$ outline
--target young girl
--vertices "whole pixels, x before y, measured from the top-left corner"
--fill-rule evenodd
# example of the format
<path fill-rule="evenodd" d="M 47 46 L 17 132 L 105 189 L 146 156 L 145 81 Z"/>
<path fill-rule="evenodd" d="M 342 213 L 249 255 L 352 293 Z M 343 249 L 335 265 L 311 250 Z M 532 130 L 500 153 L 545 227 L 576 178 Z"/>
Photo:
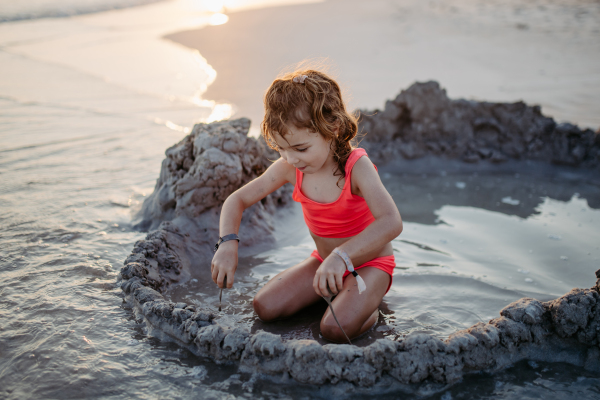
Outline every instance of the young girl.
<path fill-rule="evenodd" d="M 338 84 L 324 73 L 312 69 L 294 72 L 274 81 L 269 88 L 264 98 L 266 114 L 261 126 L 263 135 L 268 145 L 279 152 L 281 156 L 262 175 L 230 195 L 223 205 L 220 222 L 220 239 L 211 265 L 212 279 L 222 288 L 225 277 L 227 287 L 232 288 L 238 257 L 238 232 L 243 211 L 286 183 L 294 184 L 293 199 L 301 203 L 305 220 L 317 248 L 307 259 L 275 276 L 257 294 L 253 302 L 255 312 L 262 321 L 272 321 L 290 316 L 324 297 L 336 296 L 331 305 L 344 332 L 340 330 L 329 308 L 322 318 L 320 326 L 323 337 L 337 343 L 346 342 L 345 332 L 351 339 L 365 332 L 377 322 L 379 304 L 391 285 L 395 264 L 391 241 L 402 232 L 402 221 L 394 202 L 380 181 L 376 168 L 368 158 L 364 149 L 352 147 L 351 141 L 357 134 L 357 119 L 346 111 Z"/>

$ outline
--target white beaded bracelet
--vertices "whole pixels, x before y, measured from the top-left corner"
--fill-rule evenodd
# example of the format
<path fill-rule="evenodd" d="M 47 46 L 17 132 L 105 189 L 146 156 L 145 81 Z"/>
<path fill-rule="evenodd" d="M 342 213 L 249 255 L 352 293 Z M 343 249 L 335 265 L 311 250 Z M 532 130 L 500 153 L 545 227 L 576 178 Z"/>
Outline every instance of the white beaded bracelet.
<path fill-rule="evenodd" d="M 351 259 L 345 251 L 339 248 L 335 248 L 332 252 L 339 256 L 344 262 L 348 271 L 355 277 L 357 281 L 359 294 L 366 290 L 366 285 L 363 279 L 358 274 L 354 269 Z"/>

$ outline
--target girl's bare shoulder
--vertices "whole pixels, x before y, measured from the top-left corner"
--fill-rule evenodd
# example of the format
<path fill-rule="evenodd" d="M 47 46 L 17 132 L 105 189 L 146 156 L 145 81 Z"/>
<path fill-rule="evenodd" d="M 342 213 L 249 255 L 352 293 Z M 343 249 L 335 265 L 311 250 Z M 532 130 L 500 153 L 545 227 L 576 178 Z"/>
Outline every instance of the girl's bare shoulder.
<path fill-rule="evenodd" d="M 355 163 L 352 169 L 351 174 L 352 193 L 364 197 L 361 191 L 361 187 L 363 190 L 367 186 L 379 183 L 381 184 L 378 173 L 374 165 L 366 155 L 359 158 Z"/>
<path fill-rule="evenodd" d="M 264 174 L 264 176 L 273 182 L 277 182 L 282 184 L 289 183 L 295 185 L 296 181 L 296 168 L 290 164 L 286 162 L 283 158 L 279 158 L 270 166 Z"/>

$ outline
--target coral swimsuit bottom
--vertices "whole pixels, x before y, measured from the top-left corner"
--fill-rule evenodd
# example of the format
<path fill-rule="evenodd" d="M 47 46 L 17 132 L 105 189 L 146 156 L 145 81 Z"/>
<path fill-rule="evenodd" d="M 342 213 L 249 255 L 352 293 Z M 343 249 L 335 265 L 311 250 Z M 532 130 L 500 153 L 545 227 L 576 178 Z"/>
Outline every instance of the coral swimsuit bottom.
<path fill-rule="evenodd" d="M 329 238 L 343 238 L 357 235 L 375 220 L 363 197 L 351 194 L 351 185 L 350 181 L 352 168 L 359 158 L 367 155 L 365 150 L 361 148 L 356 148 L 351 153 L 346 163 L 345 170 L 345 182 L 340 197 L 332 203 L 320 203 L 310 199 L 303 194 L 301 190 L 303 175 L 302 171 L 296 170 L 296 183 L 293 194 L 293 199 L 301 203 L 305 221 L 311 232 L 320 237 Z M 355 268 L 355 270 L 366 267 L 373 267 L 381 270 L 390 275 L 390 281 L 386 293 L 391 287 L 396 258 L 392 255 L 373 259 Z M 310 256 L 323 262 L 321 255 L 315 249 Z M 344 280 L 350 274 L 347 270 L 343 275 Z"/>

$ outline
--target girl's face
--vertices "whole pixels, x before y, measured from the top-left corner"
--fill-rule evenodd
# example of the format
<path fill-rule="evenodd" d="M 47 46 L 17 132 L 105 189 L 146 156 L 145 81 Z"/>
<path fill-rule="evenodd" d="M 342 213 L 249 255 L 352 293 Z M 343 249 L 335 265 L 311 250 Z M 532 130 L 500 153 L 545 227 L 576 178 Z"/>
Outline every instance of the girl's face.
<path fill-rule="evenodd" d="M 287 163 L 292 165 L 304 173 L 310 174 L 322 171 L 323 168 L 334 167 L 334 163 L 331 147 L 331 142 L 324 139 L 320 133 L 310 131 L 308 128 L 299 128 L 292 126 L 288 127 L 289 133 L 283 137 L 274 134 L 274 139 L 277 145 L 277 148 L 281 156 Z"/>

